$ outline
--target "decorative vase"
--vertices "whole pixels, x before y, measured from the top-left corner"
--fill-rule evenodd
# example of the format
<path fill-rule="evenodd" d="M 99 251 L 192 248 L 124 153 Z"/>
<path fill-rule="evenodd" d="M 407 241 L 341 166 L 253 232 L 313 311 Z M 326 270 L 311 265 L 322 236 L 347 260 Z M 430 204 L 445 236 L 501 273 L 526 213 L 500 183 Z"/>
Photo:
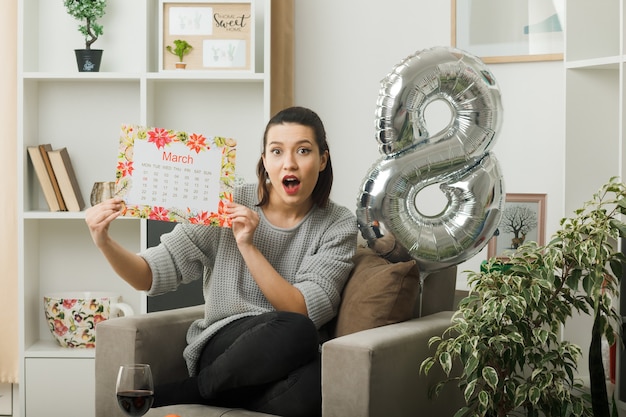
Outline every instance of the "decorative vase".
<path fill-rule="evenodd" d="M 77 63 L 79 73 L 80 72 L 99 72 L 99 71 L 103 50 L 95 49 L 76 49 L 75 52 Z"/>
<path fill-rule="evenodd" d="M 133 308 L 128 304 L 121 301 L 122 297 L 118 294 L 103 292 L 63 292 L 44 295 L 44 312 L 48 327 L 53 336 L 62 347 L 77 348 L 95 348 L 96 328 L 98 323 L 120 315 L 127 316 L 134 315 Z"/>

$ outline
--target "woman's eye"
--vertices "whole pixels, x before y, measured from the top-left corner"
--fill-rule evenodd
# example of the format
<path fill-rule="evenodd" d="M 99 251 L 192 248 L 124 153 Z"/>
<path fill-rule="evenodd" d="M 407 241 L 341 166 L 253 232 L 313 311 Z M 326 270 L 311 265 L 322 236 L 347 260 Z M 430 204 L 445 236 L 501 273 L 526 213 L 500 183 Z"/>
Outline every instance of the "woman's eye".
<path fill-rule="evenodd" d="M 274 155 L 278 155 L 282 152 L 278 149 L 272 149 L 270 152 Z"/>
<path fill-rule="evenodd" d="M 311 150 L 306 148 L 301 148 L 297 151 L 301 154 L 307 154 L 311 152 Z"/>

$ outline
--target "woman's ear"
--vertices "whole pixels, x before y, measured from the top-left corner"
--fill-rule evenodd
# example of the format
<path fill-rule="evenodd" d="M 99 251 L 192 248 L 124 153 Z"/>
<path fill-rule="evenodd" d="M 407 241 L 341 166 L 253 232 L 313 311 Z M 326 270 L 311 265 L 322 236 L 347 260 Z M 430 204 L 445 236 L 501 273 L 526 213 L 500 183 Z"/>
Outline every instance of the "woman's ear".
<path fill-rule="evenodd" d="M 320 159 L 320 167 L 319 172 L 321 172 L 325 170 L 328 160 L 329 155 L 329 151 L 327 150 L 325 150 Z"/>
<path fill-rule="evenodd" d="M 266 183 L 269 183 L 270 181 L 268 172 L 265 165 L 265 153 L 262 153 L 261 156 L 262 169 L 264 173 L 265 178 L 264 179 Z"/>

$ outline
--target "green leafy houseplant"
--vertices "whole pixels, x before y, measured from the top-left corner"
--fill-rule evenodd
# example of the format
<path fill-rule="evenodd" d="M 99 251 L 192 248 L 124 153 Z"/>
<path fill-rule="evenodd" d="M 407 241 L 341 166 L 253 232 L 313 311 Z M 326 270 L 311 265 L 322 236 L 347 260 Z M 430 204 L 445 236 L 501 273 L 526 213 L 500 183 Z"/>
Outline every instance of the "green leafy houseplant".
<path fill-rule="evenodd" d="M 560 228 L 546 246 L 540 246 L 533 242 L 524 243 L 507 261 L 492 259 L 479 271 L 468 274 L 469 295 L 461 301 L 450 326 L 442 336 L 432 338 L 429 345 L 436 346 L 435 354 L 421 363 L 421 371 L 426 373 L 437 363 L 449 377 L 432 388 L 436 394 L 444 384 L 456 381 L 464 394 L 467 405 L 454 415 L 500 417 L 512 415 L 541 416 L 585 416 L 608 417 L 610 412 L 601 353 L 601 344 L 603 336 L 611 343 L 615 342 L 620 317 L 611 304 L 619 293 L 618 284 L 625 258 L 615 247 L 619 238 L 626 236 L 626 226 L 620 219 L 626 212 L 626 186 L 613 177 L 572 217 L 561 220 Z M 581 353 L 581 347 L 559 338 L 559 329 L 576 311 L 592 314 L 594 319 L 589 357 L 591 396 L 585 393 L 581 381 L 575 377 Z"/>
<path fill-rule="evenodd" d="M 166 50 L 171 53 L 177 56 L 181 64 L 184 60 L 184 56 L 190 53 L 193 48 L 187 41 L 178 39 L 173 41 L 175 46 L 167 45 Z"/>
<path fill-rule="evenodd" d="M 106 7 L 106 0 L 64 0 L 64 6 L 66 7 L 67 13 L 81 22 L 78 27 L 79 32 L 84 36 L 85 42 L 85 49 L 90 50 L 93 43 L 97 40 L 99 36 L 103 34 L 103 26 L 97 21 L 104 16 Z"/>

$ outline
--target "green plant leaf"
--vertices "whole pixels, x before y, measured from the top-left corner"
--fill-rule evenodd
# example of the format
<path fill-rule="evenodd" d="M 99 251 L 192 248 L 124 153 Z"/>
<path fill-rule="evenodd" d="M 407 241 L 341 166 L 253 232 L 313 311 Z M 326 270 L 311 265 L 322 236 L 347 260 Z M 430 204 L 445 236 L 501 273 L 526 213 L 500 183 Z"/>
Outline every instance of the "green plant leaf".
<path fill-rule="evenodd" d="M 449 376 L 452 366 L 452 361 L 450 353 L 446 352 L 442 352 L 440 356 L 439 357 L 439 361 L 442 368 L 445 373 Z"/>
<path fill-rule="evenodd" d="M 473 356 L 470 356 L 466 363 L 465 367 L 465 371 L 466 375 L 472 375 L 476 370 L 479 364 L 479 361 L 477 356 L 475 355 L 471 355 Z"/>
<path fill-rule="evenodd" d="M 514 407 L 517 408 L 521 406 L 526 400 L 527 396 L 527 392 L 525 384 L 521 386 L 518 386 L 515 391 L 514 403 Z"/>
<path fill-rule="evenodd" d="M 485 408 L 487 408 L 489 405 L 489 398 L 490 398 L 489 394 L 485 391 L 481 391 L 478 395 L 479 403 Z"/>
<path fill-rule="evenodd" d="M 427 375 L 434 364 L 435 362 L 434 358 L 430 357 L 428 357 L 421 363 L 420 368 L 420 374 L 423 374 Z"/>
<path fill-rule="evenodd" d="M 499 380 L 498 375 L 496 371 L 493 367 L 489 366 L 486 366 L 482 371 L 482 376 L 490 387 L 496 391 Z"/>
<path fill-rule="evenodd" d="M 466 387 L 464 392 L 464 396 L 466 403 L 469 403 L 471 398 L 474 393 L 476 387 L 477 381 L 478 380 L 474 380 L 470 382 L 469 382 Z"/>
<path fill-rule="evenodd" d="M 529 389 L 528 396 L 529 401 L 533 404 L 537 404 L 541 396 L 541 391 L 538 387 L 534 386 Z"/>
<path fill-rule="evenodd" d="M 439 395 L 439 394 L 443 388 L 446 382 L 447 381 L 440 381 L 435 385 L 430 393 L 430 398 L 433 398 Z"/>
<path fill-rule="evenodd" d="M 535 368 L 531 374 L 531 378 L 530 376 L 531 381 L 535 381 L 535 380 L 537 376 L 542 374 L 545 370 L 542 368 L 537 368 L 536 370 Z"/>
<path fill-rule="evenodd" d="M 428 346 L 429 348 L 433 346 L 435 344 L 441 342 L 442 338 L 439 336 L 434 336 L 429 339 Z"/>
<path fill-rule="evenodd" d="M 536 302 L 534 303 L 539 303 L 541 298 L 541 291 L 539 287 L 538 286 L 534 286 L 530 288 L 530 289 L 532 297 L 532 301 Z"/>
<path fill-rule="evenodd" d="M 609 223 L 611 228 L 615 229 L 619 231 L 619 237 L 626 237 L 626 224 L 625 224 L 620 221 L 616 219 L 611 219 Z M 626 207 L 620 206 L 625 211 Z"/>
<path fill-rule="evenodd" d="M 536 336 L 539 341 L 542 345 L 547 343 L 547 341 L 549 336 L 549 332 L 546 330 L 542 328 L 543 329 L 538 329 L 537 333 L 536 331 Z"/>

